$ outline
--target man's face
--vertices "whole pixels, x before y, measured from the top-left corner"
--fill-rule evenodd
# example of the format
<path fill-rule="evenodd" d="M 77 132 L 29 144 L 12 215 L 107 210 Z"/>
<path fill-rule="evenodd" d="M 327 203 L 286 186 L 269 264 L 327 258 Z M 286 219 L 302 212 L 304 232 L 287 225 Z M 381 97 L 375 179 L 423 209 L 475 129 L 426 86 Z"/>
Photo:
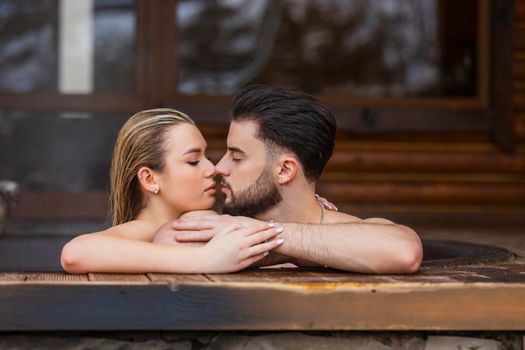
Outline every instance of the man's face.
<path fill-rule="evenodd" d="M 256 123 L 251 121 L 231 122 L 227 140 L 227 152 L 216 166 L 216 173 L 222 177 L 222 191 L 226 196 L 223 212 L 227 214 L 235 215 L 254 216 L 270 209 L 279 203 L 282 199 L 275 181 L 271 165 L 267 160 L 264 142 L 256 138 L 258 127 Z"/>

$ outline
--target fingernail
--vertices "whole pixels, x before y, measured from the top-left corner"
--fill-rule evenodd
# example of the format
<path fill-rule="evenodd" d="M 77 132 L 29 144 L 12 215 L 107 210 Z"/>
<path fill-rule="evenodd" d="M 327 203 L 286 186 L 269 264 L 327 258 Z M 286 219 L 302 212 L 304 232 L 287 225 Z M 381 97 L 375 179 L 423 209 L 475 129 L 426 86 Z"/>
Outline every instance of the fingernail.
<path fill-rule="evenodd" d="M 244 227 L 248 227 L 251 225 L 244 223 L 243 224 Z"/>
<path fill-rule="evenodd" d="M 267 251 L 264 253 L 264 256 L 268 256 L 270 253 L 271 252 Z"/>
<path fill-rule="evenodd" d="M 272 228 L 275 227 L 275 223 L 272 219 L 268 224 L 268 226 Z"/>
<path fill-rule="evenodd" d="M 284 230 L 284 228 L 282 227 L 278 227 L 277 229 L 276 227 L 276 232 L 279 234 L 283 232 Z"/>
<path fill-rule="evenodd" d="M 282 245 L 283 244 L 285 240 L 283 239 L 279 239 L 276 241 L 277 245 Z"/>

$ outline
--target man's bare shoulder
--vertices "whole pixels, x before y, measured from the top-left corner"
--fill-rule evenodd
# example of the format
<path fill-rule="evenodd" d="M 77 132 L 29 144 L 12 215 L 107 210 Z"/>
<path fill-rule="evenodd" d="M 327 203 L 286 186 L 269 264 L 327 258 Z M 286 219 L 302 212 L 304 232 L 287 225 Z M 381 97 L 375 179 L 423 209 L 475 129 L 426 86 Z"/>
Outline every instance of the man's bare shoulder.
<path fill-rule="evenodd" d="M 346 213 L 335 211 L 326 211 L 325 209 L 325 218 L 324 222 L 328 224 L 343 223 L 359 223 L 363 220 L 358 217 Z"/>
<path fill-rule="evenodd" d="M 346 213 L 340 212 L 331 211 L 327 212 L 325 210 L 325 223 L 352 223 L 375 224 L 393 224 L 393 222 L 389 220 L 383 218 L 379 218 L 375 217 L 363 219 Z"/>

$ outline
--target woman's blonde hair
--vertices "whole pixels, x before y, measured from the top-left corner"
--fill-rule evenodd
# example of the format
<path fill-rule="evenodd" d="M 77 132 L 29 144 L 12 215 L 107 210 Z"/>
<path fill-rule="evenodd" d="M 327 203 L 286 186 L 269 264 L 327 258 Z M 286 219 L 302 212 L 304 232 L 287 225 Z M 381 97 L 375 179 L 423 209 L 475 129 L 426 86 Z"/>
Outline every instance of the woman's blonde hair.
<path fill-rule="evenodd" d="M 141 167 L 148 167 L 155 171 L 161 172 L 165 166 L 165 160 L 166 144 L 164 135 L 168 129 L 177 124 L 186 123 L 195 124 L 191 118 L 176 110 L 164 108 L 141 111 L 132 116 L 122 127 L 118 135 L 114 150 L 110 174 L 111 184 L 110 203 L 113 225 L 124 223 L 135 219 L 145 204 L 138 180 L 137 173 Z"/>

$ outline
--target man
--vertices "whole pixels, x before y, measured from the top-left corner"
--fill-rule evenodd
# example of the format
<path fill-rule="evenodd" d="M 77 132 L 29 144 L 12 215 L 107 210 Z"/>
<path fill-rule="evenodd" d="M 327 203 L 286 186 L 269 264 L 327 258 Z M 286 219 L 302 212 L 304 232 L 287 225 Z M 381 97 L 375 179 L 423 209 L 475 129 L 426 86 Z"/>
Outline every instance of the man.
<path fill-rule="evenodd" d="M 412 229 L 381 218 L 360 219 L 351 215 L 334 211 L 325 211 L 315 197 L 315 185 L 333 152 L 336 128 L 335 120 L 330 111 L 314 98 L 301 92 L 259 85 L 244 88 L 234 97 L 232 107 L 232 118 L 227 140 L 227 152 L 216 166 L 216 172 L 221 176 L 222 191 L 226 197 L 223 212 L 222 216 L 213 215 L 191 216 L 173 223 L 171 233 L 166 228 L 159 231 L 158 238 L 174 235 L 179 242 L 207 241 L 223 228 L 237 221 L 250 225 L 272 225 L 277 223 L 285 229 L 279 238 L 285 241 L 256 266 L 288 262 L 301 266 L 327 266 L 343 270 L 367 273 L 412 273 L 418 270 L 422 257 L 422 246 L 419 237 Z"/>

